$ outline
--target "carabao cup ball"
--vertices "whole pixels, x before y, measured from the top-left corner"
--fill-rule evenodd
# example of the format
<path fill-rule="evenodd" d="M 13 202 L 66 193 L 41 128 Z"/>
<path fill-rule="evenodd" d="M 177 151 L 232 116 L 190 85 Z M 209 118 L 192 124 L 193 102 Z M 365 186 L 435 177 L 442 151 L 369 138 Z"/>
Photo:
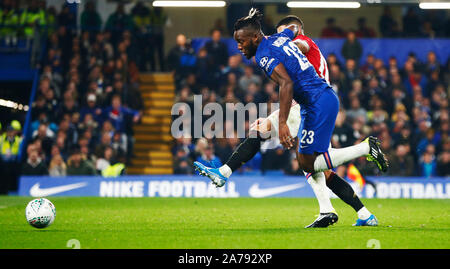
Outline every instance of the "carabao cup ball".
<path fill-rule="evenodd" d="M 32 226 L 36 228 L 43 228 L 47 227 L 52 224 L 55 218 L 56 214 L 55 206 L 46 198 L 36 198 L 31 201 L 28 204 L 25 212 L 28 223 Z"/>

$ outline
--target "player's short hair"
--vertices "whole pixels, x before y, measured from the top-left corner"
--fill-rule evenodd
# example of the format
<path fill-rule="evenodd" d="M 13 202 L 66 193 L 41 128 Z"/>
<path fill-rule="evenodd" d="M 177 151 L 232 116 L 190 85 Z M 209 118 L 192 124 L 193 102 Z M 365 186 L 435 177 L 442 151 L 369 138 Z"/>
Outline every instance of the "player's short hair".
<path fill-rule="evenodd" d="M 276 26 L 276 28 L 277 28 L 283 25 L 288 25 L 294 23 L 299 23 L 302 29 L 304 30 L 304 24 L 302 20 L 298 17 L 294 15 L 289 15 L 284 18 L 280 20 Z"/>
<path fill-rule="evenodd" d="M 244 28 L 249 28 L 257 31 L 261 31 L 261 21 L 263 14 L 258 10 L 254 8 L 251 8 L 248 16 L 238 19 L 234 25 L 234 31 L 237 31 Z"/>

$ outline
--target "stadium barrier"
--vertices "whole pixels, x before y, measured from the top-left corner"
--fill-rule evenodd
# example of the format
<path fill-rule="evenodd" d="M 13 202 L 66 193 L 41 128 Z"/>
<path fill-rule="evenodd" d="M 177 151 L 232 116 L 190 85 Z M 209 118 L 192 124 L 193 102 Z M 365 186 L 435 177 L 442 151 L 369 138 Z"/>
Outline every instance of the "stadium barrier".
<path fill-rule="evenodd" d="M 390 57 L 395 56 L 400 66 L 406 61 L 410 52 L 414 53 L 421 62 L 426 62 L 428 52 L 433 51 L 436 53 L 437 60 L 443 65 L 445 65 L 449 59 L 450 39 L 422 39 L 418 38 L 408 39 L 370 38 L 361 38 L 359 40 L 363 49 L 359 64 L 361 65 L 365 63 L 367 55 L 372 54 L 381 59 L 387 64 Z M 314 42 L 318 45 L 325 58 L 331 53 L 334 53 L 341 63 L 345 63 L 345 60 L 341 53 L 342 46 L 346 40 L 342 38 L 313 38 Z M 222 38 L 223 41 L 228 48 L 229 55 L 240 54 L 240 52 L 237 48 L 237 44 L 233 38 Z M 205 43 L 211 38 L 194 38 L 192 41 L 192 46 L 196 52 L 205 45 Z M 249 63 L 247 59 L 243 58 L 244 62 Z"/>
<path fill-rule="evenodd" d="M 108 178 L 96 176 L 59 177 L 33 176 L 21 176 L 19 183 L 18 195 L 23 196 L 45 197 L 50 196 L 88 196 L 111 197 L 214 197 L 221 198 L 248 197 L 260 198 L 265 197 L 314 197 L 314 193 L 303 176 L 253 176 L 237 175 L 232 177 L 223 188 L 216 188 L 208 179 L 198 176 L 174 175 L 140 175 L 138 176 L 123 176 L 115 178 Z M 366 184 L 361 190 L 358 184 L 351 182 L 352 186 L 361 198 L 406 198 L 421 199 L 425 198 L 450 199 L 450 180 L 446 178 L 433 178 L 427 179 L 416 177 L 366 177 L 367 181 L 374 184 Z M 331 193 L 333 198 L 337 198 Z"/>

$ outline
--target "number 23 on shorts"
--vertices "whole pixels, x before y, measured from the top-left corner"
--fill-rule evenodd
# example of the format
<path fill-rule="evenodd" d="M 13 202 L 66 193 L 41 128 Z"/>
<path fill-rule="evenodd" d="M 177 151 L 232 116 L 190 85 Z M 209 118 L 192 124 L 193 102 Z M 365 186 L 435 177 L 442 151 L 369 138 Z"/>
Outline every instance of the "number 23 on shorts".
<path fill-rule="evenodd" d="M 302 130 L 301 137 L 301 141 L 300 139 L 301 144 L 312 144 L 314 141 L 314 131 L 312 131 Z"/>

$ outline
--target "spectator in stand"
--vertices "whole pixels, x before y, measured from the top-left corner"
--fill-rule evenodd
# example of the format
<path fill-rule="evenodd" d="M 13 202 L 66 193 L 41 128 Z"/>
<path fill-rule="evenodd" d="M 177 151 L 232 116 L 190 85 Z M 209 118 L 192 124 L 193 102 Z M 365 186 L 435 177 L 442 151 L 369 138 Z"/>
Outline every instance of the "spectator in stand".
<path fill-rule="evenodd" d="M 367 119 L 367 112 L 365 108 L 361 107 L 361 103 L 358 97 L 354 96 L 356 97 L 352 97 L 350 101 L 350 109 L 347 110 L 347 115 L 349 119 L 350 120 L 354 120 L 361 117 L 363 118 L 366 123 Z"/>
<path fill-rule="evenodd" d="M 111 32 L 111 42 L 115 47 L 119 43 L 124 31 L 127 30 L 132 30 L 133 26 L 133 22 L 131 16 L 125 13 L 124 4 L 119 2 L 117 5 L 116 11 L 109 16 L 106 22 L 105 29 L 106 30 Z"/>
<path fill-rule="evenodd" d="M 0 15 L 2 27 L 0 30 L 0 41 L 4 41 L 6 46 L 10 46 L 14 47 L 17 45 L 18 39 L 19 30 L 18 25 L 19 27 L 20 17 L 19 10 L 15 9 L 15 8 L 11 0 L 4 0 L 0 10 Z"/>
<path fill-rule="evenodd" d="M 254 70 L 252 66 L 245 66 L 244 71 L 244 75 L 239 79 L 239 83 L 238 84 L 240 89 L 244 91 L 247 89 L 248 89 L 249 85 L 253 83 L 257 85 L 259 88 L 262 84 L 262 80 L 260 76 L 254 74 Z"/>
<path fill-rule="evenodd" d="M 421 23 L 420 18 L 416 12 L 414 7 L 409 7 L 406 14 L 405 15 L 402 20 L 403 20 L 403 32 L 405 37 L 418 37 L 422 36 L 421 29 Z"/>
<path fill-rule="evenodd" d="M 96 161 L 96 167 L 97 173 L 101 174 L 101 171 L 105 169 L 111 165 L 113 162 L 114 164 L 114 151 L 112 147 L 109 146 L 104 149 L 103 154 L 99 156 L 99 157 Z"/>
<path fill-rule="evenodd" d="M 347 122 L 346 119 L 346 114 L 345 110 L 341 109 L 338 113 L 336 120 L 336 123 L 334 132 L 332 138 L 332 144 L 333 148 L 341 148 L 351 146 L 354 144 L 357 139 L 354 135 L 353 129 L 351 127 Z"/>
<path fill-rule="evenodd" d="M 208 142 L 208 145 L 203 149 L 199 151 L 199 157 L 195 160 L 205 165 L 211 165 L 214 167 L 218 167 L 222 166 L 222 163 L 220 159 L 215 155 L 214 156 L 214 151 L 213 144 L 209 144 Z"/>
<path fill-rule="evenodd" d="M 67 175 L 67 167 L 61 155 L 57 154 L 52 159 L 49 166 L 49 175 L 53 177 L 63 177 Z"/>
<path fill-rule="evenodd" d="M 321 33 L 321 37 L 326 38 L 342 38 L 346 36 L 346 35 L 345 31 L 341 28 L 335 25 L 336 21 L 335 18 L 331 17 L 326 20 L 326 22 L 327 26 L 323 29 Z"/>
<path fill-rule="evenodd" d="M 213 69 L 218 69 L 217 71 L 221 70 L 227 65 L 228 61 L 228 49 L 225 43 L 221 39 L 221 32 L 217 29 L 213 29 L 211 33 L 211 39 L 205 43 L 205 48 L 208 54 L 209 62 L 209 67 Z"/>
<path fill-rule="evenodd" d="M 398 37 L 400 34 L 399 28 L 398 24 L 393 17 L 392 14 L 391 10 L 389 6 L 385 6 L 383 10 L 383 13 L 379 21 L 379 30 L 382 36 L 385 37 Z"/>
<path fill-rule="evenodd" d="M 168 64 L 168 70 L 174 72 L 175 83 L 179 86 L 180 82 L 182 78 L 188 76 L 186 75 L 195 71 L 195 65 L 197 61 L 196 58 L 194 49 L 190 45 L 190 41 L 187 41 L 186 37 L 182 34 L 179 34 L 176 38 L 176 44 L 169 52 L 167 60 Z"/>
<path fill-rule="evenodd" d="M 77 148 L 73 149 L 71 154 L 68 160 L 67 173 L 67 175 L 95 175 L 97 174 L 95 168 L 89 160 L 83 159 L 81 152 L 81 150 Z"/>
<path fill-rule="evenodd" d="M 419 161 L 420 176 L 422 176 L 428 178 L 433 177 L 437 175 L 437 164 L 435 158 L 433 154 L 429 152 L 425 152 L 421 157 Z"/>
<path fill-rule="evenodd" d="M 446 177 L 450 177 L 450 151 L 444 151 L 438 156 L 437 165 L 437 175 L 439 176 Z"/>
<path fill-rule="evenodd" d="M 87 96 L 87 106 L 82 107 L 80 110 L 80 120 L 84 122 L 85 115 L 90 114 L 96 122 L 99 122 L 101 119 L 102 110 L 101 109 L 96 103 L 96 95 L 93 93 L 89 93 Z"/>
<path fill-rule="evenodd" d="M 21 172 L 22 175 L 48 175 L 48 171 L 46 166 L 43 160 L 39 157 L 38 152 L 37 150 L 32 150 L 29 154 L 26 162 L 23 164 Z"/>
<path fill-rule="evenodd" d="M 160 69 L 160 71 L 165 71 L 165 64 L 164 59 L 165 55 L 164 50 L 164 28 L 168 22 L 168 16 L 164 11 L 162 7 L 153 7 L 151 14 L 151 23 L 152 27 L 151 36 L 152 43 L 150 45 L 151 50 L 150 52 L 151 60 L 150 60 L 152 71 L 157 71 L 156 66 L 156 57 L 157 57 Z"/>
<path fill-rule="evenodd" d="M 359 38 L 372 38 L 376 37 L 376 34 L 374 30 L 366 25 L 367 20 L 366 19 L 365 17 L 360 17 L 359 19 L 358 17 L 357 24 L 358 28 L 357 29 L 355 32 L 356 37 Z"/>
<path fill-rule="evenodd" d="M 150 55 L 151 49 L 149 45 L 151 41 L 151 17 L 150 10 L 142 1 L 138 1 L 135 5 L 131 11 L 132 18 L 136 27 L 137 44 L 140 56 L 138 59 L 138 66 L 141 71 L 146 71 L 150 70 L 150 61 L 151 57 Z"/>
<path fill-rule="evenodd" d="M 82 13 L 81 14 L 80 24 L 81 28 L 82 31 L 86 31 L 90 32 L 94 34 L 98 33 L 101 29 L 102 24 L 102 20 L 97 10 L 96 11 L 96 6 L 95 1 L 91 0 L 87 1 L 89 2 L 86 2 L 85 7 Z"/>
<path fill-rule="evenodd" d="M 355 32 L 351 31 L 350 30 L 347 34 L 347 38 L 343 45 L 342 49 L 341 50 L 343 56 L 346 60 L 351 59 L 355 60 L 356 64 L 358 64 L 362 54 L 362 48 L 361 44 L 357 38 L 356 37 Z"/>
<path fill-rule="evenodd" d="M 67 29 L 65 30 L 70 33 L 76 32 L 77 19 L 74 13 L 71 11 L 68 3 L 64 3 L 62 6 L 61 11 L 58 16 L 58 24 L 63 27 Z"/>

